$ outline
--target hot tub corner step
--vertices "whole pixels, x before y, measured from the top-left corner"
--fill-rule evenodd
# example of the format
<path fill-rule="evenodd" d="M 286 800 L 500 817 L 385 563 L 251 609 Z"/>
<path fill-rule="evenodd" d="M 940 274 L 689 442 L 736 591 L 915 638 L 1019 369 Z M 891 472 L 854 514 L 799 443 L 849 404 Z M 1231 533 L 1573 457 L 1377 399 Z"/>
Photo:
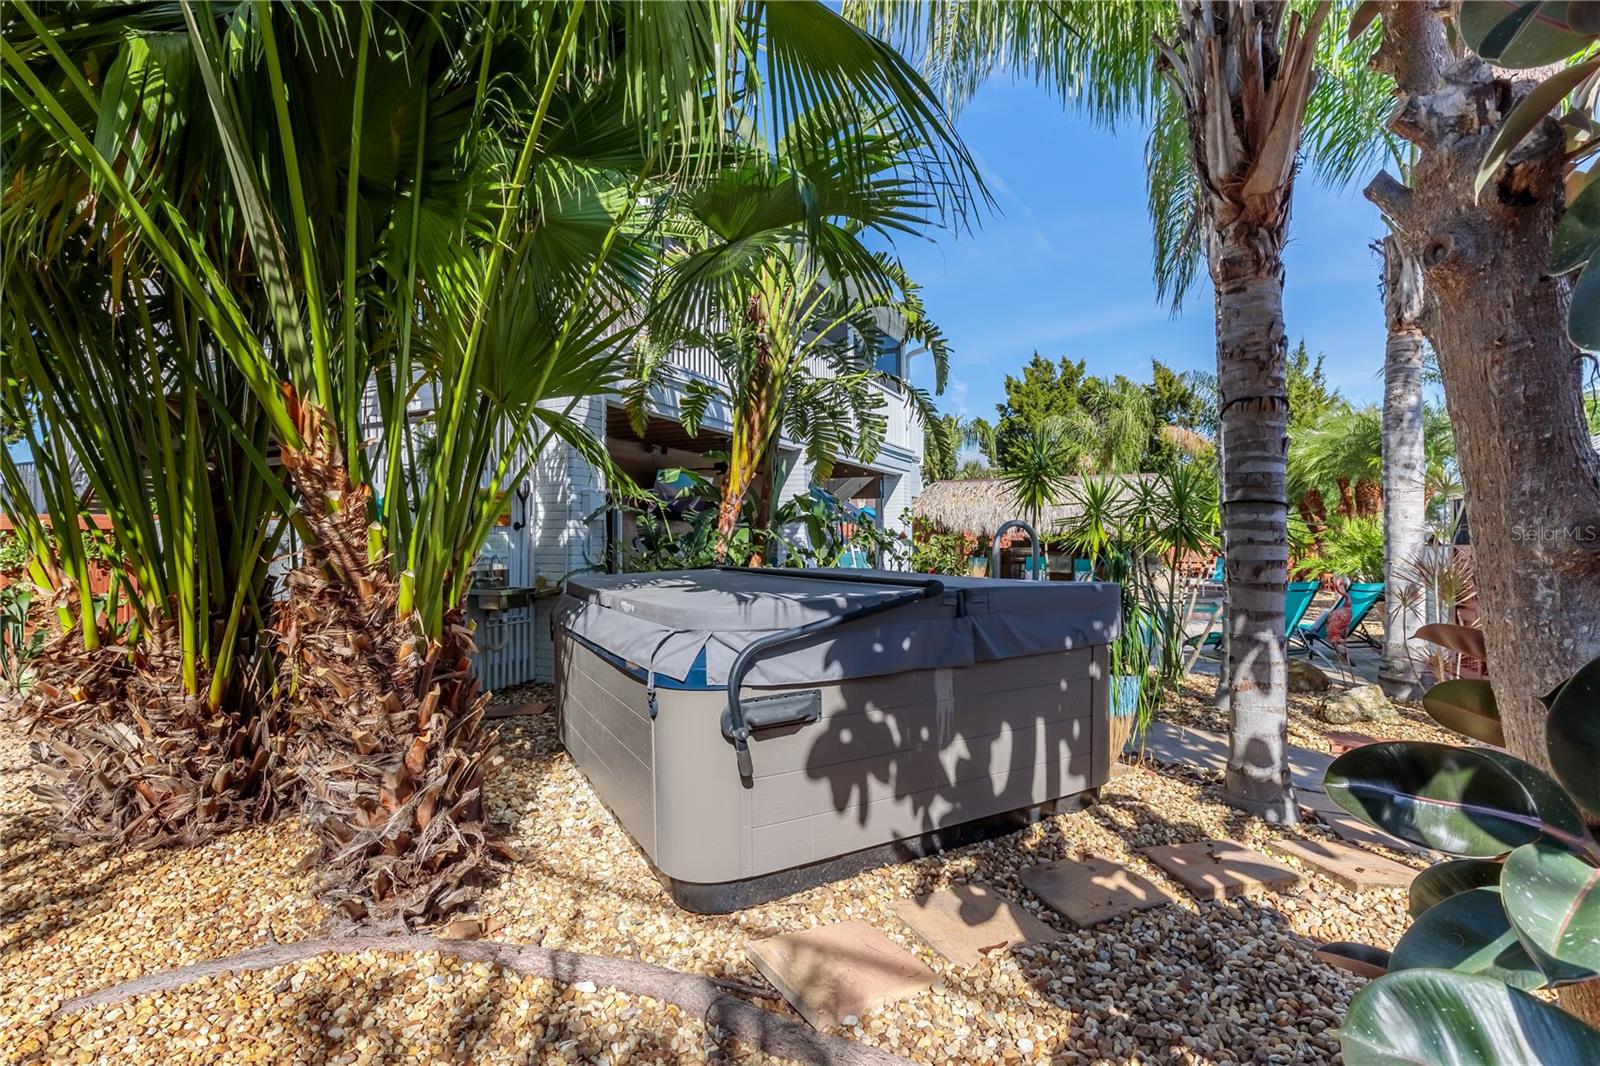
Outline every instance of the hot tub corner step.
<path fill-rule="evenodd" d="M 1271 859 L 1260 852 L 1230 840 L 1206 840 L 1192 843 L 1146 847 L 1140 852 L 1186 887 L 1196 897 L 1203 900 L 1245 894 L 1264 889 L 1287 889 L 1300 880 L 1296 871 Z"/>
<path fill-rule="evenodd" d="M 1086 854 L 1081 857 L 1023 869 L 1018 876 L 1021 883 L 1053 909 L 1080 927 L 1089 927 L 1113 918 L 1124 917 L 1139 910 L 1165 906 L 1175 899 L 1152 881 L 1112 860 L 1099 856 Z"/>
<path fill-rule="evenodd" d="M 841 1025 L 846 1018 L 862 1019 L 870 1010 L 930 988 L 935 978 L 934 972 L 867 922 L 854 920 L 771 937 L 747 944 L 746 953 L 757 969 L 814 1028 L 828 1031 Z"/>
<path fill-rule="evenodd" d="M 1014 902 L 981 885 L 959 885 L 910 900 L 894 903 L 893 908 L 898 917 L 929 946 L 956 966 L 973 967 L 991 952 L 1057 939 L 1058 932 Z"/>

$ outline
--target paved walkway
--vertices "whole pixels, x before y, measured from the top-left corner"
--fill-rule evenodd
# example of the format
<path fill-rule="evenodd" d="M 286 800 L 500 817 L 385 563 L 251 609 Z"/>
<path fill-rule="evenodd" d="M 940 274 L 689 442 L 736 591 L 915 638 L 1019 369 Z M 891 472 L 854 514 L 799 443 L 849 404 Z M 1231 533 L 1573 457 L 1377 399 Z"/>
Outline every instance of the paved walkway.
<path fill-rule="evenodd" d="M 1343 661 L 1319 644 L 1317 656 L 1308 659 L 1304 650 L 1296 646 L 1291 647 L 1290 654 L 1293 658 L 1310 663 L 1327 674 L 1336 687 L 1346 688 L 1361 684 L 1377 683 L 1380 653 L 1362 642 L 1352 642 L 1349 646 L 1350 663 L 1347 671 Z M 1214 651 L 1199 657 L 1191 671 L 1192 674 L 1216 677 L 1220 668 L 1219 661 Z"/>
<path fill-rule="evenodd" d="M 1177 726 L 1159 721 L 1152 721 L 1144 737 L 1144 754 L 1160 765 L 1180 765 L 1223 773 L 1228 760 L 1228 742 L 1225 736 L 1198 728 Z M 1321 793 L 1323 789 L 1322 776 L 1334 757 L 1326 753 L 1289 744 L 1287 753 L 1293 782 L 1297 790 Z"/>
<path fill-rule="evenodd" d="M 1289 744 L 1287 754 L 1293 783 L 1302 810 L 1313 814 L 1342 840 L 1361 846 L 1381 846 L 1398 851 L 1426 854 L 1425 850 L 1375 829 L 1347 813 L 1328 797 L 1323 786 L 1323 776 L 1334 757 L 1327 753 Z M 1156 721 L 1150 724 L 1144 739 L 1144 755 L 1159 765 L 1180 766 L 1222 774 L 1227 766 L 1228 742 L 1224 736 L 1207 730 Z"/>

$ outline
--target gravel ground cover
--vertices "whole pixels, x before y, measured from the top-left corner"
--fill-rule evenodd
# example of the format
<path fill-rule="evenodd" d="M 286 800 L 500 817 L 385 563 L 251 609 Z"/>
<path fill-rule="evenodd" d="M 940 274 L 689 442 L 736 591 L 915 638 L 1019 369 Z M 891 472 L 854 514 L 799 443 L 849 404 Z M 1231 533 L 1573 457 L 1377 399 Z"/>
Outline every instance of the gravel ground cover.
<path fill-rule="evenodd" d="M 1200 905 L 1134 851 L 1143 846 L 1227 837 L 1258 848 L 1274 837 L 1332 838 L 1314 824 L 1284 829 L 1252 821 L 1220 803 L 1220 778 L 1202 773 L 1125 767 L 1105 789 L 1097 806 L 938 857 L 881 869 L 730 916 L 695 916 L 676 909 L 631 841 L 594 797 L 556 742 L 551 715 L 501 720 L 505 763 L 488 800 L 525 855 L 483 899 L 482 914 L 494 938 L 637 959 L 746 986 L 763 1007 L 794 1017 L 744 957 L 748 940 L 849 918 L 868 920 L 940 974 L 933 991 L 871 1013 L 845 1034 L 926 1063 L 1109 1062 L 1328 1062 L 1338 1055 L 1332 1030 L 1361 980 L 1312 959 L 1316 943 L 1350 938 L 1391 947 L 1406 925 L 1402 890 L 1352 892 L 1309 872 L 1294 890 Z M 601 988 L 557 985 L 435 955 L 326 957 L 272 971 L 226 976 L 53 1021 L 49 1012 L 64 999 L 131 977 L 262 945 L 316 936 L 325 918 L 301 866 L 313 840 L 296 818 L 231 836 L 198 849 L 108 857 L 100 849 L 54 845 L 42 807 L 25 789 L 33 777 L 17 727 L 0 722 L 0 1034 L 2 1062 L 633 1062 L 766 1061 L 673 1007 Z M 958 970 L 931 951 L 894 916 L 891 905 L 947 884 L 978 882 L 1028 907 L 1061 932 L 1061 939 Z M 1019 869 L 1085 852 L 1124 861 L 1181 898 L 1177 905 L 1075 931 L 1019 885 Z M 1171 718 L 1226 728 L 1208 712 L 1209 683 L 1200 678 L 1173 707 Z M 548 698 L 547 690 L 527 689 L 500 695 L 508 703 Z M 1416 857 L 1389 855 L 1418 868 Z"/>

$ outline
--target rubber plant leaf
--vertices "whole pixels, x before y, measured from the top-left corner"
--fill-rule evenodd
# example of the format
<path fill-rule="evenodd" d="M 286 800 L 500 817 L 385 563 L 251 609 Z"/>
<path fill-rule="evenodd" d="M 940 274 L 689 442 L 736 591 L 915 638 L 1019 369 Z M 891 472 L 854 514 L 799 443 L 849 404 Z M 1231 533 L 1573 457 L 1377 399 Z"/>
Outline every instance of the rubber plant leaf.
<path fill-rule="evenodd" d="M 1440 969 L 1413 969 L 1391 974 L 1368 985 L 1355 997 L 1337 1034 L 1347 1066 L 1395 1066 L 1402 1063 L 1438 1062 L 1461 1066 L 1502 1066 L 1509 1063 L 1600 1063 L 1600 1032 L 1563 1010 L 1489 977 L 1467 975 Z"/>

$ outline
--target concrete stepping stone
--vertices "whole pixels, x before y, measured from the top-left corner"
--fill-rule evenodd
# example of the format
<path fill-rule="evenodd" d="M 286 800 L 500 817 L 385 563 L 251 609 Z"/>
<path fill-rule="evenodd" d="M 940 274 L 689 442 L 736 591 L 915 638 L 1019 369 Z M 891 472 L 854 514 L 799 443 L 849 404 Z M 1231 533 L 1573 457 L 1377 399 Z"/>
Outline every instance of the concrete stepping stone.
<path fill-rule="evenodd" d="M 1295 870 L 1274 861 L 1264 854 L 1229 840 L 1208 840 L 1194 843 L 1156 846 L 1141 849 L 1142 853 L 1182 884 L 1199 899 L 1215 899 L 1267 889 L 1287 889 L 1300 881 Z"/>
<path fill-rule="evenodd" d="M 1359 891 L 1378 888 L 1403 887 L 1410 884 L 1417 871 L 1402 864 L 1375 854 L 1364 848 L 1332 841 L 1297 839 L 1276 840 L 1266 847 L 1269 852 L 1297 859 L 1345 887 Z"/>
<path fill-rule="evenodd" d="M 1024 869 L 1017 874 L 1021 883 L 1053 909 L 1081 927 L 1089 927 L 1112 918 L 1123 917 L 1140 910 L 1163 906 L 1173 902 L 1175 898 L 1147 878 L 1111 860 L 1099 856 L 1086 855 Z"/>
<path fill-rule="evenodd" d="M 1366 847 L 1382 847 L 1401 852 L 1423 855 L 1430 855 L 1431 851 L 1376 829 L 1346 812 L 1326 812 L 1318 810 L 1317 814 L 1320 821 L 1345 842 Z"/>
<path fill-rule="evenodd" d="M 746 952 L 754 966 L 813 1027 L 823 1031 L 836 1028 L 849 1019 L 860 1019 L 873 1009 L 930 988 L 935 973 L 867 922 L 855 920 L 772 937 L 747 944 Z"/>
<path fill-rule="evenodd" d="M 1015 946 L 1042 942 L 1059 938 L 1059 932 L 1012 901 L 981 885 L 961 885 L 909 900 L 894 903 L 893 908 L 898 917 L 933 949 L 957 966 L 968 967 L 975 965 L 992 952 L 1005 950 Z"/>

